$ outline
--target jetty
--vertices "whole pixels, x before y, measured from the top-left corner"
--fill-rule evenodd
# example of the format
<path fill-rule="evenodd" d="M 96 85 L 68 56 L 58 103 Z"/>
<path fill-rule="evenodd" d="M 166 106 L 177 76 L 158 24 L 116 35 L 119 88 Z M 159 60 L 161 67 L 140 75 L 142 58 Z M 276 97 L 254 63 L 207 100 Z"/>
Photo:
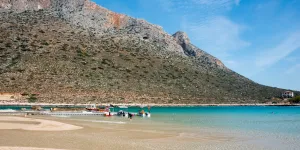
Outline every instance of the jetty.
<path fill-rule="evenodd" d="M 94 112 L 82 111 L 74 112 L 76 111 L 69 112 L 65 111 L 59 112 L 41 111 L 0 111 L 0 115 L 4 116 L 11 115 L 15 116 L 22 115 L 40 115 L 57 116 L 98 116 L 104 116 L 109 114 L 110 116 L 114 116 L 118 115 L 118 112 Z M 138 115 L 138 113 L 137 113 L 131 113 L 129 114 Z"/>

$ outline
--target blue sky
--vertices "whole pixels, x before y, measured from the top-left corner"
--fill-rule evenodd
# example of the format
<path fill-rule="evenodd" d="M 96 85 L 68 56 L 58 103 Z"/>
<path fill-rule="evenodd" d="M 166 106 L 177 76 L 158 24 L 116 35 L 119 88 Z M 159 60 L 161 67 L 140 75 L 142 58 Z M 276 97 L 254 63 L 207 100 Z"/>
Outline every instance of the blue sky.
<path fill-rule="evenodd" d="M 249 78 L 254 81 L 265 85 L 296 90 L 300 90 L 300 0 L 93 0 L 98 4 L 111 10 L 120 13 L 126 14 L 132 17 L 144 19 L 151 23 L 157 24 L 163 27 L 166 32 L 172 34 L 179 30 L 186 32 L 189 36 L 193 44 L 222 60 L 225 65 L 236 72 Z"/>

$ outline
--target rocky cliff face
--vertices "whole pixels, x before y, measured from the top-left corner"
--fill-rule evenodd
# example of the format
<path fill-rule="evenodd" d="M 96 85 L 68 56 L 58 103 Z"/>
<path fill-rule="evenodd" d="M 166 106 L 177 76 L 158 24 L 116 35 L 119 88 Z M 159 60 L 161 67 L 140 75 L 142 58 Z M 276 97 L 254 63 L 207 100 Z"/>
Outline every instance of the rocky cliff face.
<path fill-rule="evenodd" d="M 175 33 L 173 37 L 164 31 L 161 26 L 154 25 L 149 23 L 144 20 L 137 19 L 121 14 L 116 13 L 102 7 L 88 0 L 2 0 L 0 3 L 1 8 L 7 10 L 12 10 L 20 12 L 27 10 L 36 10 L 43 9 L 51 11 L 60 17 L 70 22 L 75 25 L 83 27 L 89 30 L 91 34 L 95 34 L 97 36 L 104 36 L 109 35 L 122 36 L 131 34 L 136 36 L 143 40 L 155 43 L 158 46 L 163 50 L 174 52 L 185 56 L 194 57 L 207 61 L 207 65 L 212 65 L 218 67 L 222 69 L 226 69 L 222 62 L 216 58 L 210 55 L 191 44 L 186 34 L 182 32 Z"/>
<path fill-rule="evenodd" d="M 50 8 L 50 4 L 51 4 L 50 0 L 1 0 L 0 3 L 0 9 L 7 10 L 11 10 L 15 11 L 20 12 L 27 10 L 36 10 Z"/>
<path fill-rule="evenodd" d="M 173 36 L 168 34 L 160 27 L 149 23 L 143 20 L 136 19 L 110 11 L 87 0 L 0 0 L 0 92 L 17 93 L 38 95 L 38 102 L 91 103 L 122 103 L 126 102 L 149 103 L 247 103 L 263 102 L 281 94 L 282 89 L 274 88 L 260 85 L 226 68 L 219 60 L 193 45 L 184 32 L 177 32 Z"/>
<path fill-rule="evenodd" d="M 190 40 L 186 33 L 182 32 L 183 31 L 179 31 L 172 35 L 177 42 L 182 48 L 184 52 L 187 56 L 195 57 L 199 59 L 200 60 L 204 60 L 209 64 L 222 69 L 228 70 L 221 61 L 209 54 L 190 43 Z"/>

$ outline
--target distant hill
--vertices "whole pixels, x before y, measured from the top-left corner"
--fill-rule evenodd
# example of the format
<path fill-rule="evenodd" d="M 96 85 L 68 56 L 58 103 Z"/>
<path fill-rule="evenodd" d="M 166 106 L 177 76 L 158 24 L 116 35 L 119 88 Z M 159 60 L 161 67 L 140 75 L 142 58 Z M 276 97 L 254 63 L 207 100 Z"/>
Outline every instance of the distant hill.
<path fill-rule="evenodd" d="M 254 103 L 271 101 L 271 97 L 279 97 L 283 89 L 270 87 L 258 84 L 228 69 L 221 61 L 193 45 L 186 34 L 180 31 L 171 36 L 160 27 L 149 23 L 143 20 L 136 19 L 110 11 L 87 0 L 1 0 L 0 6 L 0 92 L 38 94 L 37 98 L 38 102 L 93 103 L 121 103 L 126 102 L 149 103 L 186 103 L 190 104 L 201 103 Z"/>

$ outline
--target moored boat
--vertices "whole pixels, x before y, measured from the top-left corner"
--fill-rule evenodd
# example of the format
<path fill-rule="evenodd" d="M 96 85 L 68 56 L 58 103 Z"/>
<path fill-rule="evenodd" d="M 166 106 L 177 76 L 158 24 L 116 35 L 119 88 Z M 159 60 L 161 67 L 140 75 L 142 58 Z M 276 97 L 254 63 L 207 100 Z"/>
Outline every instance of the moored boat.
<path fill-rule="evenodd" d="M 129 107 L 122 105 L 124 106 L 118 106 L 118 107 L 123 109 L 127 109 Z"/>
<path fill-rule="evenodd" d="M 151 117 L 151 116 L 150 112 L 146 112 L 142 109 L 141 109 L 138 114 L 139 116 L 144 117 Z"/>
<path fill-rule="evenodd" d="M 108 106 L 102 106 L 98 107 L 94 104 L 92 104 L 88 106 L 87 105 L 86 110 L 90 111 L 105 112 L 110 112 L 110 107 Z"/>

